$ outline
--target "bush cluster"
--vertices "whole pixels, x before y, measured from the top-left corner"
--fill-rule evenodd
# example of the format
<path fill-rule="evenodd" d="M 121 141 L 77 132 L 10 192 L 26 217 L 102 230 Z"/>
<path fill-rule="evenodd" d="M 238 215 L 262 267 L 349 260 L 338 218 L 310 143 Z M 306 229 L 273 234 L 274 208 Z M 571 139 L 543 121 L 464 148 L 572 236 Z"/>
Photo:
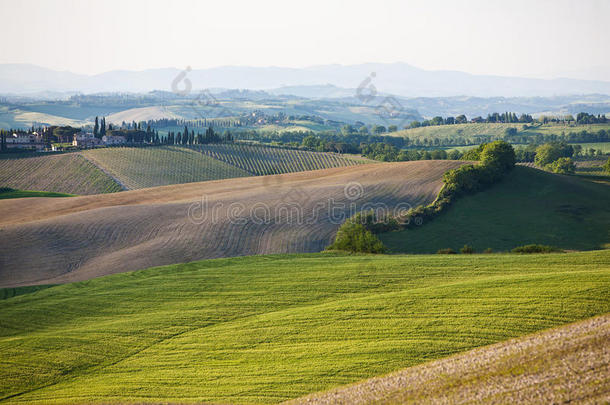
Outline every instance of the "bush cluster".
<path fill-rule="evenodd" d="M 398 222 L 405 228 L 412 227 L 430 219 L 440 213 L 455 201 L 460 196 L 474 193 L 483 189 L 498 181 L 515 166 L 515 152 L 511 145 L 503 141 L 497 141 L 472 149 L 473 153 L 467 153 L 464 158 L 470 160 L 481 160 L 478 165 L 465 165 L 455 169 L 447 171 L 443 176 L 444 185 L 434 202 L 425 206 L 420 206 L 407 212 Z"/>
<path fill-rule="evenodd" d="M 576 167 L 572 159 L 565 157 L 561 157 L 556 160 L 545 167 L 549 170 L 555 173 L 566 174 L 574 174 Z"/>
<path fill-rule="evenodd" d="M 537 253 L 546 253 L 561 252 L 561 250 L 555 247 L 551 246 L 535 244 L 529 244 L 512 249 L 512 253 L 528 254 Z"/>
<path fill-rule="evenodd" d="M 338 230 L 334 243 L 327 248 L 329 250 L 336 250 L 356 252 L 367 253 L 384 253 L 386 249 L 382 242 L 370 231 L 366 229 L 364 225 L 348 219 Z"/>
<path fill-rule="evenodd" d="M 421 225 L 425 221 L 439 214 L 457 198 L 462 195 L 476 192 L 490 185 L 499 180 L 515 166 L 515 152 L 511 145 L 503 141 L 496 141 L 478 147 L 477 158 L 481 162 L 476 165 L 464 165 L 459 168 L 447 171 L 443 177 L 444 184 L 435 201 L 430 204 L 412 209 L 399 218 L 378 218 L 373 211 L 362 213 L 358 213 L 344 223 L 339 229 L 335 241 L 328 249 L 358 252 L 380 253 L 386 250 L 383 244 L 374 234 Z M 472 248 L 465 246 L 462 253 L 472 253 Z"/>

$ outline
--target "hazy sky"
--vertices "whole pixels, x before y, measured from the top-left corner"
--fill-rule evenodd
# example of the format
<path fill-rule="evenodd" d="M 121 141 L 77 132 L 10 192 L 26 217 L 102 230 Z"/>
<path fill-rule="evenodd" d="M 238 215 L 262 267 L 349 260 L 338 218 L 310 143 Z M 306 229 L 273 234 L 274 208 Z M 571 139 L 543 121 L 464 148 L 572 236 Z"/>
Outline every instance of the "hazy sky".
<path fill-rule="evenodd" d="M 322 64 L 355 64 L 365 62 L 404 62 L 427 69 L 448 69 L 483 74 L 541 77 L 567 76 L 610 80 L 610 0 L 450 1 L 358 1 L 309 0 L 305 1 L 206 1 L 118 0 L 94 1 L 62 0 L 0 0 L 1 31 L 0 36 L 0 63 L 32 63 L 55 69 L 91 74 L 116 69 L 139 70 L 158 67 L 199 68 L 226 65 L 277 66 L 300 67 Z"/>

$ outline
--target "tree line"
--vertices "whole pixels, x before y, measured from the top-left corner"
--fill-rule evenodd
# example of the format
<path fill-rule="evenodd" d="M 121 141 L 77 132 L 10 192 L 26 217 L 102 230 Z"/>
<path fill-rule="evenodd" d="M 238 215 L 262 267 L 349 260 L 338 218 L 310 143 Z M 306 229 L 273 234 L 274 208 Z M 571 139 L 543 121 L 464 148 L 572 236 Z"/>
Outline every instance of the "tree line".
<path fill-rule="evenodd" d="M 443 176 L 443 186 L 436 199 L 430 204 L 417 207 L 398 217 L 389 216 L 379 217 L 376 212 L 372 211 L 358 213 L 343 224 L 338 231 L 334 242 L 327 249 L 332 250 L 338 250 L 373 253 L 383 253 L 386 249 L 382 242 L 374 234 L 418 226 L 430 220 L 443 212 L 461 196 L 478 192 L 501 180 L 504 176 L 514 168 L 516 161 L 515 151 L 511 145 L 503 141 L 496 141 L 489 144 L 482 145 L 478 148 L 469 152 L 469 156 L 477 159 L 479 164 L 468 164 L 445 172 Z"/>

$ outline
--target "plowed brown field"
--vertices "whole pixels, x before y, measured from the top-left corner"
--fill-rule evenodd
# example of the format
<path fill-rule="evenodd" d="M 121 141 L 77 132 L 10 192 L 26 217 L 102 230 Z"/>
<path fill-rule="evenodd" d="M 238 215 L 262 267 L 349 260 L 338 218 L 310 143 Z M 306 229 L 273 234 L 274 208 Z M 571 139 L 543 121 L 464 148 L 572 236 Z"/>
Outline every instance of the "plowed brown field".
<path fill-rule="evenodd" d="M 321 251 L 330 243 L 344 216 L 366 204 L 382 204 L 391 209 L 406 203 L 415 206 L 433 200 L 440 189 L 442 173 L 465 163 L 452 161 L 419 161 L 411 162 L 373 164 L 270 176 L 241 178 L 165 186 L 110 194 L 64 198 L 31 198 L 0 201 L 0 286 L 60 283 L 83 280 L 108 274 L 200 259 L 259 254 Z"/>

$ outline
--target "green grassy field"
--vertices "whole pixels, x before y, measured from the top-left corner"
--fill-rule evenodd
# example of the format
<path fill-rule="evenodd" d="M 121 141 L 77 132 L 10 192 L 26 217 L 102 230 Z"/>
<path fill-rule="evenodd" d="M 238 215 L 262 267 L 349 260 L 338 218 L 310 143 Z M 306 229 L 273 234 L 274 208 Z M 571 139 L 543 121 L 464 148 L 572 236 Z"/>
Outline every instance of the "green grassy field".
<path fill-rule="evenodd" d="M 516 167 L 502 182 L 482 192 L 461 198 L 442 215 L 419 227 L 380 235 L 383 242 L 392 252 L 433 253 L 442 248 L 451 248 L 457 251 L 466 243 L 480 252 L 487 248 L 502 251 L 506 251 L 521 245 L 535 243 L 555 246 L 564 249 L 588 250 L 601 248 L 610 244 L 610 187 L 605 184 L 598 184 L 572 176 L 557 175 L 526 167 Z"/>
<path fill-rule="evenodd" d="M 0 189 L 0 199 L 22 198 L 31 197 L 67 197 L 74 196 L 73 194 L 61 193 L 49 192 L 43 191 L 19 190 L 11 189 L 4 191 Z"/>
<path fill-rule="evenodd" d="M 610 153 L 610 142 L 595 142 L 593 143 L 573 143 L 570 145 L 577 145 L 581 146 L 583 151 L 589 151 L 589 149 L 601 150 L 603 154 L 604 153 Z"/>
<path fill-rule="evenodd" d="M 370 377 L 474 348 L 597 315 L 610 311 L 610 250 L 577 253 L 540 255 L 381 256 L 324 254 L 250 257 L 213 260 L 149 269 L 23 293 L 0 301 L 0 402 L 72 403 L 157 402 L 273 403 Z"/>
<path fill-rule="evenodd" d="M 574 125 L 552 124 L 536 125 L 531 128 L 524 130 L 523 123 L 469 123 L 467 124 L 458 124 L 450 125 L 432 126 L 409 129 L 391 133 L 394 136 L 406 136 L 412 139 L 427 137 L 443 139 L 459 136 L 467 138 L 471 138 L 479 135 L 504 136 L 505 132 L 507 128 L 516 128 L 518 131 L 518 135 L 553 134 L 558 134 L 583 131 L 596 132 L 602 129 L 606 130 L 610 130 L 610 124 Z"/>

